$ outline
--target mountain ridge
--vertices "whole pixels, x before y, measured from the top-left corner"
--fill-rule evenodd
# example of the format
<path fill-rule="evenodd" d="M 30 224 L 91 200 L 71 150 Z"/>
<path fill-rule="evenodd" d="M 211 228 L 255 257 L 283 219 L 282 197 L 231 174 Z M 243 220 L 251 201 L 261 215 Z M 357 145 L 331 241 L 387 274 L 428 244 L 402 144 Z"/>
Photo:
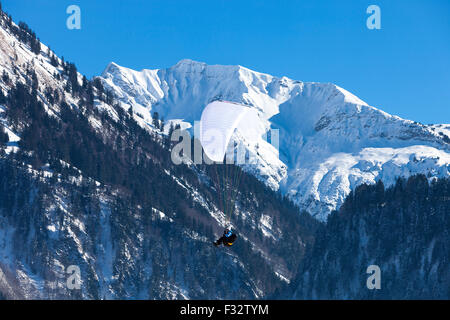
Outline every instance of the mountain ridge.
<path fill-rule="evenodd" d="M 244 104 L 257 109 L 260 118 L 261 136 L 271 129 L 280 129 L 280 153 L 271 149 L 267 141 L 245 141 L 249 152 L 257 155 L 258 162 L 254 167 L 243 165 L 244 169 L 253 174 L 272 188 L 286 194 L 301 207 L 309 211 L 323 222 L 331 211 L 338 208 L 352 189 L 362 183 L 374 183 L 381 178 L 389 186 L 400 176 L 408 177 L 413 174 L 431 174 L 430 179 L 434 177 L 445 177 L 450 175 L 450 162 L 448 156 L 450 149 L 450 139 L 439 125 L 428 126 L 390 114 L 368 104 L 348 91 L 332 83 L 304 82 L 257 72 L 241 66 L 209 65 L 189 59 L 183 59 L 170 68 L 136 71 L 111 63 L 102 74 L 101 78 L 106 87 L 114 93 L 125 108 L 133 107 L 147 123 L 151 123 L 152 112 L 156 112 L 167 121 L 181 123 L 183 128 L 191 128 L 194 121 L 199 120 L 201 112 L 208 102 L 217 98 Z M 319 184 L 327 184 L 326 175 L 338 186 L 327 190 Z M 403 157 L 407 152 L 412 160 L 417 159 L 424 162 L 420 167 Z M 427 161 L 437 156 L 440 160 L 435 162 L 434 172 Z M 339 155 L 350 160 L 353 164 L 338 161 Z M 394 176 L 382 175 L 390 170 Z M 399 170 L 391 170 L 391 166 L 398 166 Z M 332 162 L 331 168 L 325 164 Z M 438 150 L 426 149 L 422 147 L 428 147 Z M 366 166 L 371 163 L 372 170 Z M 386 148 L 394 149 L 390 153 Z M 256 150 L 256 145 L 263 150 Z"/>

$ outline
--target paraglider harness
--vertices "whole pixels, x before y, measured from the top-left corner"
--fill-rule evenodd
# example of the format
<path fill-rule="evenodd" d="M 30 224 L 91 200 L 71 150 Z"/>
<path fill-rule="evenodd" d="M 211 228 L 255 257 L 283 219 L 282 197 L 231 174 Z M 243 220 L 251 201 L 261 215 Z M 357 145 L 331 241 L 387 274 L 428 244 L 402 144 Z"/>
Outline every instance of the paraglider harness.
<path fill-rule="evenodd" d="M 217 246 L 221 244 L 222 242 L 224 245 L 225 246 L 232 246 L 237 237 L 235 233 L 230 229 L 225 229 L 223 236 L 215 242 L 214 243 L 215 246 Z"/>

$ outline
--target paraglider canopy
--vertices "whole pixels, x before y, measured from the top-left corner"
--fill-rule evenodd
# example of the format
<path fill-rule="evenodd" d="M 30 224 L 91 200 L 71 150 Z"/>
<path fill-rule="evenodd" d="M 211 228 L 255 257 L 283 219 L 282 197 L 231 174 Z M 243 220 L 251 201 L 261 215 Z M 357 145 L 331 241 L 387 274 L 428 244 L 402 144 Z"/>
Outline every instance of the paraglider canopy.
<path fill-rule="evenodd" d="M 226 101 L 217 100 L 210 103 L 206 106 L 202 113 L 200 123 L 200 141 L 206 155 L 214 162 L 222 162 L 226 153 L 229 142 L 235 130 L 238 129 L 246 135 L 250 135 L 253 133 L 248 131 L 252 126 L 248 124 L 251 122 L 257 123 L 255 120 L 257 116 L 255 110 L 243 105 Z M 247 125 L 243 126 L 245 122 Z"/>
<path fill-rule="evenodd" d="M 217 100 L 208 104 L 203 111 L 200 120 L 200 142 L 203 148 L 205 154 L 213 163 L 212 168 L 215 172 L 216 176 L 215 183 L 217 190 L 219 207 L 225 216 L 225 223 L 230 224 L 232 215 L 234 211 L 241 178 L 243 172 L 233 161 L 229 161 L 230 158 L 234 160 L 234 150 L 236 150 L 236 157 L 239 163 L 242 158 L 245 160 L 245 149 L 243 157 L 241 152 L 244 148 L 243 144 L 233 146 L 232 154 L 227 154 L 227 150 L 231 140 L 235 131 L 239 132 L 239 143 L 246 141 L 256 141 L 260 138 L 261 132 L 265 129 L 261 125 L 256 109 L 241 104 L 225 101 Z M 236 234 L 228 228 L 222 237 L 214 245 L 222 243 L 230 247 L 236 238 Z M 223 162 L 226 155 L 228 160 Z"/>

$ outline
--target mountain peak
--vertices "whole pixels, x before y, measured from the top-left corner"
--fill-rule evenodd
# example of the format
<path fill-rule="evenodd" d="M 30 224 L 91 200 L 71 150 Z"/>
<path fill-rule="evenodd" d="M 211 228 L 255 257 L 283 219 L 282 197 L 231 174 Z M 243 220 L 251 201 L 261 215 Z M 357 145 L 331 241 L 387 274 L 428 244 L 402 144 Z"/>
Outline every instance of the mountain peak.
<path fill-rule="evenodd" d="M 184 59 L 182 59 L 175 64 L 175 68 L 176 66 L 191 65 L 206 65 L 206 63 L 190 59 L 186 58 Z"/>
<path fill-rule="evenodd" d="M 336 89 L 342 93 L 346 102 L 352 103 L 358 105 L 363 105 L 368 106 L 368 104 L 353 94 L 346 90 L 336 85 L 334 85 Z"/>
<path fill-rule="evenodd" d="M 242 69 L 245 69 L 251 72 L 255 72 L 238 65 L 219 65 L 221 64 L 210 65 L 204 62 L 197 61 L 189 59 L 182 59 L 173 66 L 166 70 L 175 70 L 181 72 L 202 72 L 208 69 L 208 73 L 221 74 L 233 74 L 237 75 L 236 72 Z"/>
<path fill-rule="evenodd" d="M 102 73 L 102 77 L 103 76 L 109 73 L 113 73 L 115 69 L 116 70 L 120 70 L 121 66 L 120 66 L 113 61 L 109 63 Z"/>

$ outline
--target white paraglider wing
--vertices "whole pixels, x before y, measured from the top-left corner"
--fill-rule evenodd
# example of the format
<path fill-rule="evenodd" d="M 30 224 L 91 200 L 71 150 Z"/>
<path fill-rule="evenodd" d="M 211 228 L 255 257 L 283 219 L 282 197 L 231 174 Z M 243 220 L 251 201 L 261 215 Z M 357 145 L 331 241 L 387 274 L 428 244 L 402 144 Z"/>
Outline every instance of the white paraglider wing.
<path fill-rule="evenodd" d="M 244 119 L 250 116 L 254 116 L 250 108 L 245 106 L 234 103 L 223 101 L 214 101 L 206 106 L 202 113 L 200 123 L 200 141 L 203 147 L 204 151 L 208 158 L 216 162 L 222 162 L 224 158 L 227 148 L 234 131 L 240 124 L 243 125 Z"/>

